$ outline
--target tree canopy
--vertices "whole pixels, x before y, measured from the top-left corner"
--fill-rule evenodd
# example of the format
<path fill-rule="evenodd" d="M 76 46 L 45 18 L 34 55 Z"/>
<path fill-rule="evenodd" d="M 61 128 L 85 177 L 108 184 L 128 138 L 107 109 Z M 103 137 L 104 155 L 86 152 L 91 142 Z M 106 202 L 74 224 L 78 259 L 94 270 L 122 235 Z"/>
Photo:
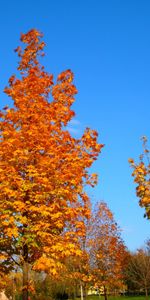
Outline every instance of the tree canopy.
<path fill-rule="evenodd" d="M 140 154 L 140 159 L 138 163 L 134 163 L 136 162 L 132 159 L 129 159 L 129 162 L 133 170 L 132 176 L 134 177 L 134 181 L 137 185 L 136 189 L 136 193 L 139 199 L 139 204 L 140 206 L 145 208 L 145 218 L 146 216 L 149 220 L 150 218 L 150 158 L 149 149 L 147 143 L 147 139 L 145 136 L 142 138 L 143 142 L 143 152 L 141 156 Z"/>
<path fill-rule="evenodd" d="M 83 188 L 87 184 L 93 186 L 96 182 L 96 174 L 90 175 L 88 170 L 97 157 L 103 146 L 97 142 L 97 132 L 88 128 L 84 132 L 81 138 L 76 138 L 71 135 L 66 126 L 75 114 L 71 109 L 77 89 L 73 83 L 74 76 L 71 70 L 67 70 L 59 74 L 55 84 L 52 74 L 47 73 L 40 63 L 40 56 L 43 56 L 43 49 L 45 44 L 42 40 L 42 34 L 34 29 L 20 36 L 24 47 L 19 46 L 16 50 L 20 59 L 18 67 L 19 74 L 18 78 L 14 75 L 9 78 L 9 86 L 5 88 L 5 93 L 12 98 L 14 104 L 11 108 L 6 106 L 0 113 L 0 219 L 1 230 L 0 235 L 1 259 L 2 263 L 7 269 L 16 263 L 22 265 L 26 270 L 23 274 L 27 273 L 27 264 L 32 264 L 32 268 L 39 270 L 44 270 L 57 276 L 57 267 L 60 268 L 64 257 L 74 254 L 79 256 L 81 252 L 77 238 L 84 233 L 84 226 L 83 217 L 88 218 L 90 213 L 88 196 Z"/>

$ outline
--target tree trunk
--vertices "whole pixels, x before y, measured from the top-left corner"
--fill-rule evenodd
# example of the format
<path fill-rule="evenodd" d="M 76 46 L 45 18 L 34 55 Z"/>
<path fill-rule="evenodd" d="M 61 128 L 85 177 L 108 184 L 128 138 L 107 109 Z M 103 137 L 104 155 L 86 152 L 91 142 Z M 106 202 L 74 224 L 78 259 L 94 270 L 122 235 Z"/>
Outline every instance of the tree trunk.
<path fill-rule="evenodd" d="M 83 286 L 81 282 L 80 286 L 81 296 L 81 300 L 85 299 L 83 297 Z"/>
<path fill-rule="evenodd" d="M 148 290 L 146 286 L 145 289 L 145 298 L 148 299 Z"/>
<path fill-rule="evenodd" d="M 104 285 L 104 299 L 107 300 L 108 299 L 107 294 L 107 289 Z"/>
<path fill-rule="evenodd" d="M 23 291 L 22 296 L 24 297 L 21 299 L 25 300 L 28 300 L 28 262 L 25 262 L 24 260 L 23 267 Z"/>
<path fill-rule="evenodd" d="M 29 270 L 28 259 L 28 249 L 27 245 L 24 245 L 23 250 L 23 256 L 24 260 L 23 265 L 23 284 L 22 299 L 24 300 L 28 300 L 28 280 L 29 282 L 28 277 Z"/>
<path fill-rule="evenodd" d="M 86 284 L 86 282 L 84 285 L 84 300 L 88 299 L 87 298 L 87 294 Z"/>

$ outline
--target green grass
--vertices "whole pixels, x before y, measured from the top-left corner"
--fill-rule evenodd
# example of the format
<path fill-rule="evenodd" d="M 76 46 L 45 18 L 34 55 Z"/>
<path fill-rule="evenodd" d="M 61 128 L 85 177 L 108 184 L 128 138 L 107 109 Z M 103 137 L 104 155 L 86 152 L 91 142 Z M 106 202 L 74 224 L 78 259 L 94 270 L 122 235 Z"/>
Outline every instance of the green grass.
<path fill-rule="evenodd" d="M 145 296 L 108 296 L 108 300 L 145 300 Z M 104 300 L 104 296 L 101 295 L 100 297 L 96 295 L 89 295 L 91 296 L 87 296 L 87 300 Z M 150 299 L 150 296 L 147 298 Z"/>

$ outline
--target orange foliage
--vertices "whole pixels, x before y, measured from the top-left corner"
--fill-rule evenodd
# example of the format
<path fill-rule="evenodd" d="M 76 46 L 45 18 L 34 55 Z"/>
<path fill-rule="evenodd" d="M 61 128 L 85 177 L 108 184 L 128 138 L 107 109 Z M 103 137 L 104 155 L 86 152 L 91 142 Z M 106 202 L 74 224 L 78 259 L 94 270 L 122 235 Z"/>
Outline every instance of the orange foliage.
<path fill-rule="evenodd" d="M 120 233 L 120 229 L 115 221 L 112 213 L 105 202 L 100 202 L 96 207 L 91 222 L 91 228 L 89 234 L 89 246 L 90 252 L 92 273 L 95 284 L 95 286 L 99 288 L 103 286 L 105 290 L 113 288 L 120 288 L 123 284 L 123 269 L 126 261 L 127 253 L 125 246 L 121 238 Z"/>
<path fill-rule="evenodd" d="M 77 90 L 73 83 L 74 74 L 69 70 L 65 71 L 59 75 L 55 84 L 52 75 L 47 73 L 40 64 L 38 57 L 43 54 L 44 43 L 40 40 L 42 35 L 34 29 L 22 35 L 20 40 L 25 44 L 24 48 L 18 47 L 16 51 L 21 59 L 18 68 L 20 75 L 18 79 L 14 74 L 9 80 L 9 86 L 5 88 L 5 93 L 13 99 L 13 108 L 5 107 L 0 113 L 0 196 L 0 211 L 1 221 L 0 248 L 12 266 L 13 259 L 21 264 L 25 261 L 32 263 L 34 269 L 50 271 L 55 275 L 56 271 L 55 266 L 60 268 L 60 262 L 68 255 L 81 255 L 78 243 L 78 236 L 84 234 L 84 223 L 81 218 L 89 216 L 89 200 L 84 190 L 84 184 L 95 185 L 95 175 L 90 176 L 88 170 L 104 145 L 97 143 L 97 132 L 87 128 L 82 137 L 78 139 L 71 136 L 66 126 L 75 114 L 71 109 Z"/>
<path fill-rule="evenodd" d="M 136 193 L 140 200 L 139 199 L 139 204 L 140 206 L 145 208 L 145 217 L 146 215 L 149 220 L 150 218 L 150 161 L 149 150 L 147 146 L 147 138 L 145 137 L 143 137 L 143 146 L 144 150 L 142 155 L 140 157 L 140 162 L 137 164 L 135 163 L 133 159 L 129 159 L 129 162 L 133 170 L 132 176 L 134 177 L 134 181 L 137 185 L 136 189 Z"/>

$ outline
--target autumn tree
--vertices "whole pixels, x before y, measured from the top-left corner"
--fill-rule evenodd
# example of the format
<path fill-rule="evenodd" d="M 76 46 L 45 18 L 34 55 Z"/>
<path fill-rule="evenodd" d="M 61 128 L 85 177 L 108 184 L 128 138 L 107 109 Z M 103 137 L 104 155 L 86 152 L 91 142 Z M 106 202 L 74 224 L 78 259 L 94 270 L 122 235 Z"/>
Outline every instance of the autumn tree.
<path fill-rule="evenodd" d="M 81 296 L 81 300 L 86 299 L 87 290 L 90 285 L 91 287 L 92 281 L 90 266 L 90 257 L 88 249 L 89 237 L 89 232 L 90 218 L 86 219 L 83 215 L 82 220 L 83 223 L 84 221 L 84 234 L 78 234 L 78 240 L 82 254 L 80 258 L 74 255 L 71 255 L 65 259 L 65 267 L 66 267 L 65 271 L 61 272 L 60 280 L 58 280 L 59 284 L 66 287 L 65 291 L 66 291 L 70 299 L 70 295 L 72 295 L 74 298 L 80 295 Z M 71 288 L 71 294 L 68 287 L 68 282 Z"/>
<path fill-rule="evenodd" d="M 148 292 L 150 289 L 150 254 L 148 248 L 144 247 L 146 248 L 142 247 L 144 248 L 138 249 L 135 253 L 131 253 L 130 256 L 126 270 L 126 279 L 128 284 L 128 288 L 131 289 L 135 290 L 139 292 L 141 292 L 140 291 L 145 293 L 145 296 L 148 300 Z"/>
<path fill-rule="evenodd" d="M 80 260 L 76 257 L 72 257 L 70 265 L 72 270 L 71 272 L 72 276 L 72 278 L 74 278 L 76 283 L 79 288 L 78 289 L 78 296 L 80 292 L 81 300 L 86 299 L 87 293 L 88 288 L 91 286 L 92 282 L 91 270 L 90 263 L 89 243 L 90 237 L 90 232 L 91 224 L 92 212 L 90 216 L 88 219 L 83 216 L 82 218 L 82 222 L 84 222 L 84 228 L 85 226 L 84 234 L 80 235 L 79 238 L 80 249 L 82 250 L 82 256 L 80 259 Z"/>
<path fill-rule="evenodd" d="M 121 237 L 121 231 L 119 227 L 115 221 L 112 213 L 105 202 L 101 202 L 96 205 L 91 222 L 91 229 L 89 242 L 89 247 L 91 259 L 91 266 L 95 287 L 99 288 L 104 287 L 104 292 L 105 300 L 107 299 L 107 292 L 116 289 L 120 289 L 123 285 L 123 271 L 126 261 L 127 253 L 126 248 L 123 241 Z"/>
<path fill-rule="evenodd" d="M 149 220 L 150 218 L 150 157 L 149 150 L 147 144 L 147 139 L 145 136 L 142 138 L 143 142 L 143 152 L 141 156 L 140 154 L 140 159 L 138 163 L 134 163 L 136 162 L 132 159 L 129 159 L 129 162 L 133 170 L 132 176 L 134 177 L 134 181 L 137 185 L 136 190 L 136 194 L 139 199 L 139 204 L 140 206 L 145 208 L 145 218 L 146 216 Z"/>
<path fill-rule="evenodd" d="M 44 68 L 39 62 L 40 58 L 43 54 L 44 43 L 41 39 L 43 35 L 34 29 L 25 34 L 21 34 L 22 48 L 19 46 L 16 50 L 20 59 L 18 69 L 20 73 L 18 78 L 14 75 L 9 78 L 9 86 L 5 88 L 5 93 L 12 98 L 14 105 L 10 108 L 6 106 L 0 113 L 0 224 L 1 228 L 0 237 L 0 246 L 2 253 L 2 262 L 7 269 L 9 265 L 12 269 L 16 263 L 23 268 L 23 300 L 28 300 L 28 270 L 29 266 L 36 270 L 43 270 L 57 276 L 65 257 L 71 255 L 81 255 L 81 250 L 78 241 L 78 236 L 84 234 L 84 227 L 83 216 L 88 219 L 89 213 L 89 200 L 84 188 L 86 184 L 94 186 L 96 182 L 96 175 L 90 175 L 88 170 L 97 157 L 103 145 L 97 143 L 97 132 L 87 128 L 81 138 L 74 138 L 67 129 L 68 122 L 74 117 L 74 113 L 71 109 L 77 90 L 73 83 L 73 73 L 69 70 L 63 72 L 59 75 L 55 84 L 52 75 L 47 73 Z"/>

